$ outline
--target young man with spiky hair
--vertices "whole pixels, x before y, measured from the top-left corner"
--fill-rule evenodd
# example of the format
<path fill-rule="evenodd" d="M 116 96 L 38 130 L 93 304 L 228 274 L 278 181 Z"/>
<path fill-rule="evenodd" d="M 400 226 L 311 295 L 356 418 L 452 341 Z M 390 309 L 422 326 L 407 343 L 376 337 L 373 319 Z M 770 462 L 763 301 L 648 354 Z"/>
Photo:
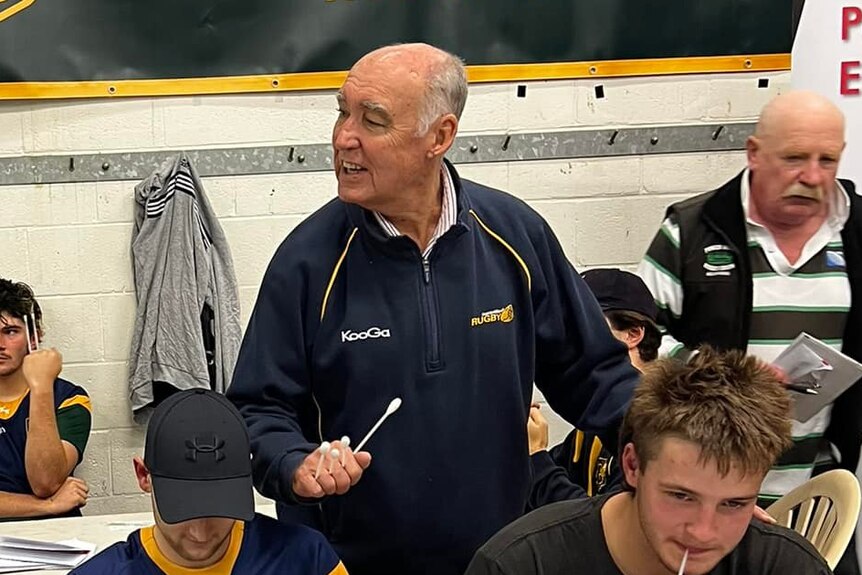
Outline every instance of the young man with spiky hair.
<path fill-rule="evenodd" d="M 42 336 L 42 311 L 30 287 L 25 284 L 0 278 L 0 521 L 10 519 L 81 515 L 79 508 L 86 504 L 88 488 L 85 482 L 70 476 L 83 457 L 91 426 L 91 405 L 86 390 L 58 377 L 62 368 L 62 357 L 56 349 L 37 349 Z"/>
<path fill-rule="evenodd" d="M 706 348 L 686 364 L 665 358 L 647 367 L 622 426 L 621 463 L 625 490 L 597 497 L 556 503 L 540 508 L 504 528 L 477 552 L 466 575 L 579 575 L 670 575 L 682 572 L 689 574 L 825 575 L 831 573 L 824 560 L 808 542 L 792 530 L 752 520 L 759 489 L 766 472 L 791 440 L 790 399 L 773 370 L 758 360 L 736 351 L 721 353 Z"/>

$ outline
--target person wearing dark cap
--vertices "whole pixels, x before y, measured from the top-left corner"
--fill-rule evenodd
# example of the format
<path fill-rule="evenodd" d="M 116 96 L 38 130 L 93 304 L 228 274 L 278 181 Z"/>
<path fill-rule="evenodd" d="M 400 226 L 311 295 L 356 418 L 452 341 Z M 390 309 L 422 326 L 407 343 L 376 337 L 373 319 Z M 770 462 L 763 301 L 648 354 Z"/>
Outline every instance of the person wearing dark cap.
<path fill-rule="evenodd" d="M 604 314 L 613 335 L 627 346 L 632 365 L 641 372 L 647 363 L 656 359 L 661 341 L 661 333 L 656 323 L 658 310 L 651 293 L 643 281 L 634 274 L 619 269 L 592 269 L 581 274 L 583 278 L 596 298 Z"/>
<path fill-rule="evenodd" d="M 282 524 L 271 518 L 255 513 L 251 471 L 249 437 L 240 413 L 223 396 L 208 390 L 196 389 L 176 393 L 163 402 L 155 411 L 147 429 L 144 459 L 134 458 L 134 468 L 140 489 L 152 494 L 155 525 L 132 532 L 125 542 L 116 543 L 72 571 L 69 575 L 172 575 L 177 574 L 346 575 L 347 571 L 325 538 L 319 533 L 304 526 Z"/>
<path fill-rule="evenodd" d="M 598 436 L 575 429 L 558 445 L 548 450 L 548 424 L 535 403 L 527 423 L 533 479 L 527 510 L 534 509 L 552 502 L 602 494 L 619 483 L 621 476 L 615 455 L 605 448 Z M 647 363 L 656 359 L 661 341 L 661 334 L 655 322 L 659 312 L 650 291 L 638 276 L 619 269 L 592 269 L 581 274 L 597 300 L 613 335 L 627 347 L 632 365 L 641 372 Z"/>

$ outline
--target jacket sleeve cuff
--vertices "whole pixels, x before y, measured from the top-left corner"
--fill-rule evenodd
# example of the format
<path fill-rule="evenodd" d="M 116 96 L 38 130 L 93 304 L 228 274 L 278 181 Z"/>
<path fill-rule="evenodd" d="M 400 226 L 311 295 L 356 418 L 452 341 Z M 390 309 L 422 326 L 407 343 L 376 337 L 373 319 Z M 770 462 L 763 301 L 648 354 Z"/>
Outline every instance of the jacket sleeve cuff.
<path fill-rule="evenodd" d="M 550 474 L 557 466 L 547 449 L 533 453 L 530 458 L 534 482 L 540 480 Z"/>
<path fill-rule="evenodd" d="M 282 496 L 282 501 L 287 504 L 315 504 L 320 502 L 324 498 L 313 498 L 301 497 L 294 492 L 292 485 L 295 472 L 309 454 L 313 452 L 315 445 L 309 444 L 302 448 L 308 451 L 293 451 L 284 455 L 281 461 L 279 479 L 279 492 Z"/>

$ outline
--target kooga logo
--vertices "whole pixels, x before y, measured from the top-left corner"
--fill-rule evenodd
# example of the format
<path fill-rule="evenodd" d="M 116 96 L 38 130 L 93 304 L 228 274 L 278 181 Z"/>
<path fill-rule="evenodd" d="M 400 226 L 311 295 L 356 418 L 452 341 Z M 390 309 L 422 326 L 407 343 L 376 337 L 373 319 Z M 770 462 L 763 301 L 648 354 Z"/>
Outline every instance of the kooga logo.
<path fill-rule="evenodd" d="M 383 338 L 390 338 L 390 330 L 377 327 L 371 327 L 366 330 L 359 332 L 354 332 L 350 330 L 341 331 L 342 342 L 351 342 L 361 340 Z"/>

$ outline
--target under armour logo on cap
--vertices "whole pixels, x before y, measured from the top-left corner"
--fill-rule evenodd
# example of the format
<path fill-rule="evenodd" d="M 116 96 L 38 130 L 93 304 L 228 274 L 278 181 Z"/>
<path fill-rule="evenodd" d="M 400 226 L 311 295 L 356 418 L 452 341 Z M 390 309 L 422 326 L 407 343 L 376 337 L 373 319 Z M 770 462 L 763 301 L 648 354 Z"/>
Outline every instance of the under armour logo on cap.
<path fill-rule="evenodd" d="M 224 440 L 219 439 L 217 436 L 213 435 L 209 443 L 202 443 L 206 440 L 197 436 L 192 440 L 186 438 L 185 445 L 188 448 L 185 456 L 189 461 L 197 462 L 197 453 L 203 454 L 214 453 L 216 462 L 223 460 L 225 456 L 221 450 L 225 444 Z"/>
<path fill-rule="evenodd" d="M 254 518 L 254 502 L 249 440 L 247 429 L 240 413 L 224 396 L 207 389 L 176 391 L 157 406 L 147 427 L 144 461 L 151 475 L 153 496 L 163 522 L 173 524 L 198 518 L 219 517 L 250 521 Z"/>

